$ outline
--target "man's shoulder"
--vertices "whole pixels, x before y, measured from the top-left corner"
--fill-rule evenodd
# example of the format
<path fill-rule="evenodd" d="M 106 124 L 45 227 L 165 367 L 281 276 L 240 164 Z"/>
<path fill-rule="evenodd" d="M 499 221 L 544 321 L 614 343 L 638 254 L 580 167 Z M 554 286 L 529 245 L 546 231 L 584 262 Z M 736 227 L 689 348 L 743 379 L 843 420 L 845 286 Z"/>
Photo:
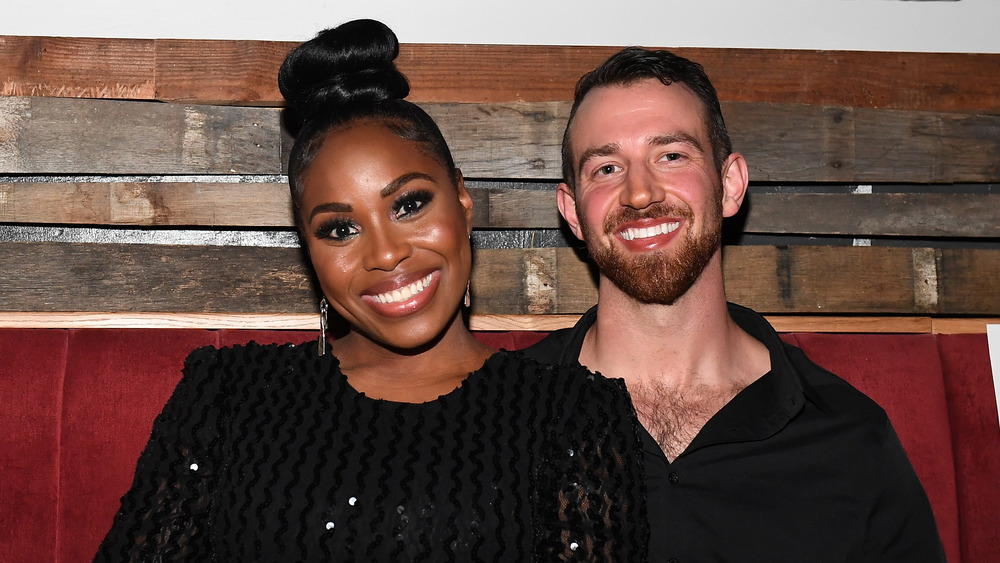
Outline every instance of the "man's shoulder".
<path fill-rule="evenodd" d="M 881 422 L 887 419 L 885 411 L 873 400 L 846 380 L 815 362 L 800 348 L 781 339 L 771 325 L 763 316 L 749 308 L 730 303 L 728 307 L 731 316 L 743 329 L 767 346 L 772 356 L 772 369 L 775 369 L 774 362 L 786 360 L 785 366 L 793 372 L 800 383 L 806 398 L 828 413 L 837 415 L 872 419 Z"/>
<path fill-rule="evenodd" d="M 802 382 L 804 392 L 807 398 L 829 414 L 845 417 L 870 420 L 874 424 L 883 425 L 887 420 L 887 414 L 877 402 L 843 378 L 811 360 L 803 350 L 791 344 L 783 343 L 785 354 Z"/>
<path fill-rule="evenodd" d="M 573 365 L 577 364 L 584 336 L 590 328 L 596 321 L 597 306 L 594 306 L 582 315 L 573 327 L 553 331 L 540 341 L 532 346 L 523 350 L 524 355 L 542 362 L 560 365 Z"/>
<path fill-rule="evenodd" d="M 538 361 L 551 364 L 558 364 L 563 363 L 563 359 L 564 353 L 573 336 L 573 328 L 566 328 L 552 331 L 541 340 L 535 344 L 522 350 L 523 355 Z"/>

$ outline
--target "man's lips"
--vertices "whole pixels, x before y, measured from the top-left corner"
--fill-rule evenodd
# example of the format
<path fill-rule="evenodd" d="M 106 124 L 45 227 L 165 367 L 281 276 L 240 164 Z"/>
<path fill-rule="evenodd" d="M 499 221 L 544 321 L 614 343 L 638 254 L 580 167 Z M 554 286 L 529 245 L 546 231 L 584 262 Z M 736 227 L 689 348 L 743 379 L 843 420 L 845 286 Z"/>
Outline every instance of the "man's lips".
<path fill-rule="evenodd" d="M 665 221 L 647 226 L 627 226 L 619 229 L 618 233 L 621 238 L 627 241 L 642 240 L 670 233 L 676 230 L 680 225 L 680 221 Z"/>

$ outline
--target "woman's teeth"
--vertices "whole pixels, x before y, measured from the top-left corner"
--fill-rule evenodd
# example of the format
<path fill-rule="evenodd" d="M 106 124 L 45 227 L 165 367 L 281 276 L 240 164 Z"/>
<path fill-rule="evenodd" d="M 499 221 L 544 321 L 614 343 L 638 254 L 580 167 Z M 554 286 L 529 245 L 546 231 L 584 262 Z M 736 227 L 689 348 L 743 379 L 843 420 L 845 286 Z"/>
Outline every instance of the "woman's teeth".
<path fill-rule="evenodd" d="M 379 294 L 372 296 L 377 303 L 394 303 L 406 300 L 417 294 L 425 290 L 431 283 L 432 276 L 430 274 L 423 278 L 402 288 Z"/>

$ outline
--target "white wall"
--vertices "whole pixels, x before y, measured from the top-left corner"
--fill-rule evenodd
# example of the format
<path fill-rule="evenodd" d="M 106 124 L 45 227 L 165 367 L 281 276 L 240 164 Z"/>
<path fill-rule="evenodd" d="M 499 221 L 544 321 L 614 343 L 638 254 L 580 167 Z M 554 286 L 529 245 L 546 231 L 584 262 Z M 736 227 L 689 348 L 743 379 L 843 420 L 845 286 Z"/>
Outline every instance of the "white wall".
<path fill-rule="evenodd" d="M 394 29 L 402 42 L 617 45 L 733 47 L 1000 53 L 1000 0 L 588 0 L 506 0 L 487 2 L 465 0 L 2 0 L 0 35 L 36 35 L 96 37 L 305 40 L 320 29 L 362 16 L 383 20 Z"/>

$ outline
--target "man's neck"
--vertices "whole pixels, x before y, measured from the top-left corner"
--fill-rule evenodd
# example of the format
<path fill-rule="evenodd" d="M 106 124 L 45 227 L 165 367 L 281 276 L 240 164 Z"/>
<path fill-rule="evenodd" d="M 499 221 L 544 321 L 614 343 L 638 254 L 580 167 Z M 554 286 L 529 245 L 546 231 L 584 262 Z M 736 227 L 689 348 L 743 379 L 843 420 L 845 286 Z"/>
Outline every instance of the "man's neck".
<path fill-rule="evenodd" d="M 706 271 L 690 290 L 672 305 L 646 304 L 635 301 L 605 279 L 601 280 L 597 320 L 586 335 L 580 355 L 580 363 L 609 377 L 622 377 L 630 386 L 654 383 L 680 389 L 696 386 L 727 387 L 740 382 L 749 383 L 769 370 L 769 358 L 763 345 L 740 328 L 729 315 L 720 273 Z"/>
<path fill-rule="evenodd" d="M 770 370 L 769 352 L 764 345 L 739 327 L 729 315 L 719 267 L 717 277 L 707 270 L 686 294 L 670 306 L 639 303 L 602 278 L 596 322 L 586 334 L 580 354 L 580 363 L 607 376 L 625 379 L 639 419 L 671 461 L 684 452 L 707 421 L 743 389 Z"/>

